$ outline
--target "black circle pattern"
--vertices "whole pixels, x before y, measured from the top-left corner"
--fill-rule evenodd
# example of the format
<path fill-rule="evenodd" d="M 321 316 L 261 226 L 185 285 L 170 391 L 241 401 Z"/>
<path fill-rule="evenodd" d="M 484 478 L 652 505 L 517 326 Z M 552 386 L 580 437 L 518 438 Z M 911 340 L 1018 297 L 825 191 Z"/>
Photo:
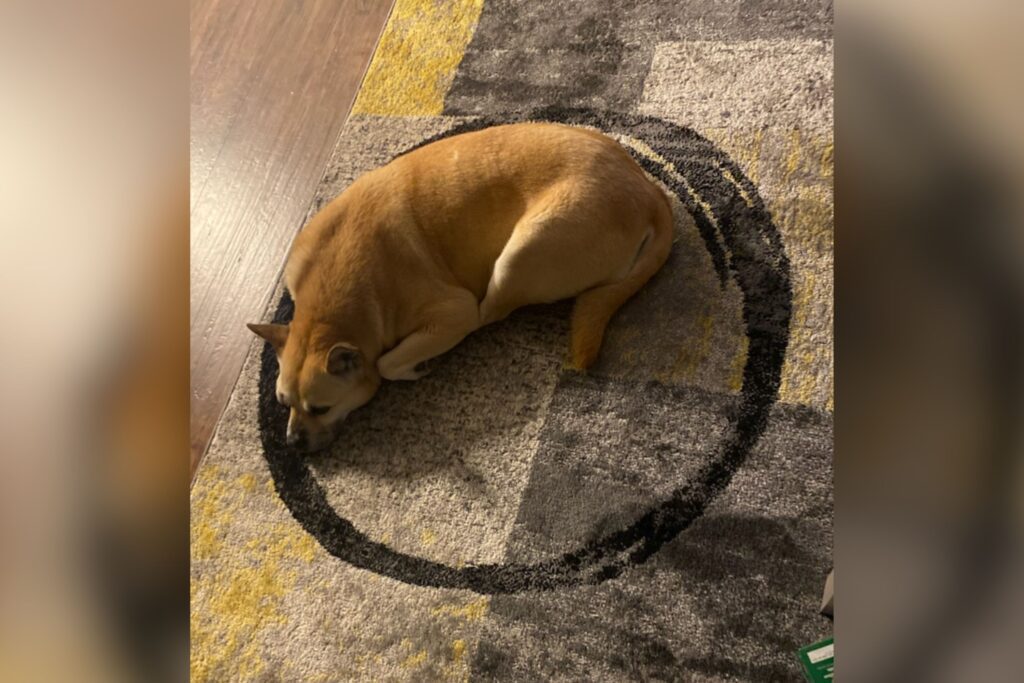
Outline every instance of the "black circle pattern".
<path fill-rule="evenodd" d="M 770 410 L 777 397 L 788 339 L 792 300 L 789 265 L 779 233 L 753 184 L 730 158 L 697 132 L 651 116 L 550 107 L 528 113 L 471 119 L 415 147 L 449 136 L 515 121 L 549 121 L 588 126 L 644 142 L 655 155 L 633 155 L 643 167 L 675 193 L 694 218 L 723 287 L 731 277 L 742 291 L 744 324 L 749 343 L 739 403 L 716 458 L 702 466 L 694 478 L 626 527 L 560 556 L 533 564 L 503 563 L 455 567 L 399 552 L 366 536 L 334 510 L 308 464 L 284 445 L 287 412 L 275 400 L 276 357 L 269 344 L 264 348 L 259 381 L 259 424 L 263 450 L 278 494 L 297 522 L 331 554 L 351 565 L 417 586 L 469 589 L 481 594 L 501 594 L 532 590 L 545 590 L 597 583 L 621 575 L 627 568 L 644 562 L 702 515 L 711 501 L 724 490 L 763 432 Z M 275 311 L 274 322 L 286 322 L 292 317 L 293 303 L 286 293 Z M 711 216 L 691 198 L 690 189 L 711 209 Z"/>

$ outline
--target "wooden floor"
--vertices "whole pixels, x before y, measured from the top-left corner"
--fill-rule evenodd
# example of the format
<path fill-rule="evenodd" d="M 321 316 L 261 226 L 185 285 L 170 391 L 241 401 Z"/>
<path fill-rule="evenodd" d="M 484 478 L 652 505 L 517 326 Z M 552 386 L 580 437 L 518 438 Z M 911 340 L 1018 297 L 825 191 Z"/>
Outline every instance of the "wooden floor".
<path fill-rule="evenodd" d="M 244 323 L 259 320 L 280 271 L 289 244 L 301 225 L 391 8 L 392 0 L 289 0 L 285 2 L 253 2 L 249 0 L 191 0 L 191 468 L 193 476 L 240 371 L 251 337 Z"/>

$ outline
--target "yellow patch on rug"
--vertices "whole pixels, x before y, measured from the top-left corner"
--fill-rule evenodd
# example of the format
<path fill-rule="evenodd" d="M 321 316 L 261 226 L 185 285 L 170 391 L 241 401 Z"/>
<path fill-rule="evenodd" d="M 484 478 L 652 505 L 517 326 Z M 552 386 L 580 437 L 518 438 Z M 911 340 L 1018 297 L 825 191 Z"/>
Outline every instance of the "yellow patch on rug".
<path fill-rule="evenodd" d="M 392 14 L 383 33 L 352 110 L 353 114 L 393 116 L 436 116 L 442 112 L 445 97 L 476 27 L 483 5 L 483 0 L 396 0 Z"/>

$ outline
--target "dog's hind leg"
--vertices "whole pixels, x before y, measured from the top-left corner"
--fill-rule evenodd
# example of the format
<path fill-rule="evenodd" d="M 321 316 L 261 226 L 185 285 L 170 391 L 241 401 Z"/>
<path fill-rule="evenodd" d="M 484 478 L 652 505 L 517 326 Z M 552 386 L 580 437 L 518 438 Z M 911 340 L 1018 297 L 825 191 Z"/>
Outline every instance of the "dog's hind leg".
<path fill-rule="evenodd" d="M 598 286 L 583 292 L 577 296 L 572 316 L 570 335 L 570 365 L 577 370 L 585 370 L 595 362 L 599 354 L 606 327 L 617 310 L 642 287 L 667 260 L 671 247 L 673 235 L 673 226 L 670 217 L 666 220 L 660 220 L 655 223 L 649 239 L 643 245 L 630 272 L 621 280 Z"/>
<path fill-rule="evenodd" d="M 572 297 L 608 279 L 610 274 L 618 270 L 624 273 L 630 264 L 623 256 L 635 238 L 625 230 L 616 230 L 597 235 L 587 235 L 593 230 L 576 225 L 576 221 L 555 214 L 525 217 L 517 227 L 495 263 L 485 296 L 480 305 L 480 323 L 486 325 L 503 319 L 514 310 L 526 305 L 549 303 Z"/>
<path fill-rule="evenodd" d="M 389 380 L 416 380 L 427 373 L 421 366 L 425 362 L 446 352 L 458 344 L 466 336 L 480 326 L 478 302 L 471 291 L 452 288 L 450 296 L 429 309 L 422 324 L 390 350 L 378 359 L 377 368 L 382 378 Z"/>

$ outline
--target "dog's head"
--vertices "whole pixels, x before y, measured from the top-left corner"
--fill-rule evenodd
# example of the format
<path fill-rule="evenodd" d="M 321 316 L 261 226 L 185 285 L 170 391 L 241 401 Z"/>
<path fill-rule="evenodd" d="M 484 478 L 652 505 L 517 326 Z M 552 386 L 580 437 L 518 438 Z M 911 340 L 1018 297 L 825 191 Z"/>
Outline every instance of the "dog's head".
<path fill-rule="evenodd" d="M 329 340 L 325 334 L 295 333 L 289 325 L 267 324 L 248 324 L 249 329 L 272 345 L 277 352 L 279 371 L 276 387 L 277 400 L 290 408 L 286 439 L 289 446 L 306 451 L 319 450 L 332 441 L 340 424 L 350 412 L 368 402 L 376 392 L 381 381 L 375 365 L 353 344 L 338 340 Z"/>

